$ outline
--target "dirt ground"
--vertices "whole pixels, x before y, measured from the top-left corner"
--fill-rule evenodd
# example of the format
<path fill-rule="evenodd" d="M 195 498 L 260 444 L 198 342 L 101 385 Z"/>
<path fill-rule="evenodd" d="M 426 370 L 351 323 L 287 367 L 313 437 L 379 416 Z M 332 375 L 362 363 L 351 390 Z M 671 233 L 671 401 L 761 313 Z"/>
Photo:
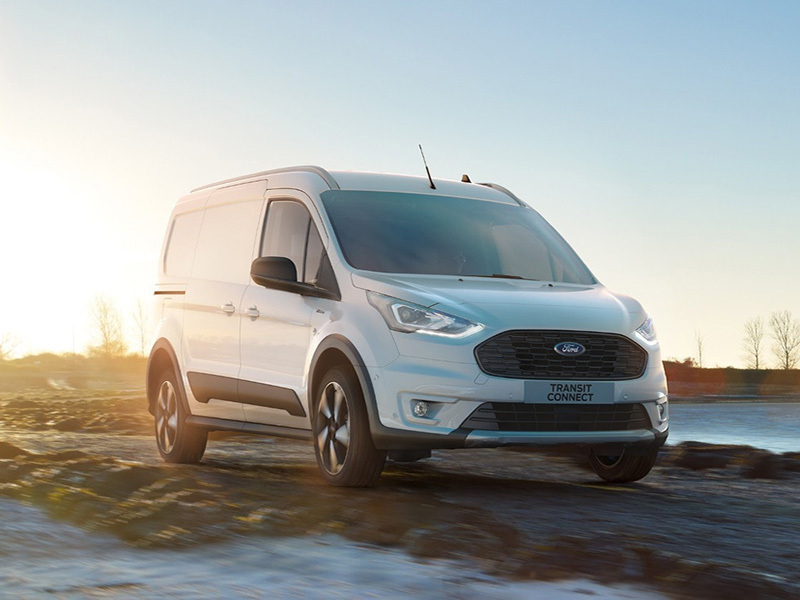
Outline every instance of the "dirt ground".
<path fill-rule="evenodd" d="M 0 495 L 44 508 L 51 516 L 93 531 L 110 532 L 137 547 L 180 547 L 231 540 L 243 536 L 310 536 L 333 534 L 369 545 L 397 547 L 418 558 L 455 558 L 465 560 L 481 571 L 510 579 L 556 580 L 583 577 L 606 583 L 629 582 L 651 586 L 676 598 L 800 598 L 800 578 L 795 567 L 800 548 L 800 454 L 779 456 L 747 447 L 724 447 L 689 443 L 665 448 L 657 466 L 645 480 L 631 485 L 605 485 L 586 469 L 583 457 L 503 450 L 443 451 L 415 464 L 389 464 L 375 489 L 337 489 L 322 483 L 309 443 L 244 436 L 215 435 L 200 466 L 179 466 L 162 464 L 152 438 L 152 420 L 142 391 L 32 390 L 0 393 Z"/>

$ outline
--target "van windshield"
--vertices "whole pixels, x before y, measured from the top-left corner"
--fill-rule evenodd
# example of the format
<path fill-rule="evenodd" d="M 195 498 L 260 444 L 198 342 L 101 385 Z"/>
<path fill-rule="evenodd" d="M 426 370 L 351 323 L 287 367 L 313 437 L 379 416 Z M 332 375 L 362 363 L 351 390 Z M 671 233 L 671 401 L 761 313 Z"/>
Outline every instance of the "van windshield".
<path fill-rule="evenodd" d="M 460 276 L 502 277 L 582 284 L 598 283 L 586 266 L 557 232 L 534 210 L 518 205 L 445 196 L 388 192 L 330 190 L 320 194 L 345 259 L 353 268 L 384 273 L 428 274 Z"/>

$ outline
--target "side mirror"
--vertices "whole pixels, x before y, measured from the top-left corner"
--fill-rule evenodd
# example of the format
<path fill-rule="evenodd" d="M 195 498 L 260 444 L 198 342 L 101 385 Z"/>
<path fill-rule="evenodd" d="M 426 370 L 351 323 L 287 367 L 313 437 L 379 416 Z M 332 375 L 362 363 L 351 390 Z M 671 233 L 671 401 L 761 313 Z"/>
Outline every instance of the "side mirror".
<path fill-rule="evenodd" d="M 269 256 L 257 258 L 252 262 L 250 274 L 253 281 L 257 284 L 267 288 L 276 289 L 302 295 L 340 300 L 338 294 L 311 284 L 297 281 L 297 273 L 295 264 L 289 258 Z"/>
<path fill-rule="evenodd" d="M 295 265 L 289 258 L 269 256 L 255 259 L 251 265 L 251 277 L 255 283 L 268 287 L 275 287 L 269 284 L 276 280 L 287 282 L 297 282 L 297 273 Z"/>

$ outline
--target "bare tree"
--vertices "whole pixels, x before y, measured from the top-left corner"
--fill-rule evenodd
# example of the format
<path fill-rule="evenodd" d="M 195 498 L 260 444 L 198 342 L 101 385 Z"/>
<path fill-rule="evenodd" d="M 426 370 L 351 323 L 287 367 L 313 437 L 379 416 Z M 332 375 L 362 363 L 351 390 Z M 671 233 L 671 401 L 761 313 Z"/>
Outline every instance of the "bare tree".
<path fill-rule="evenodd" d="M 95 331 L 95 345 L 89 347 L 90 356 L 107 357 L 124 356 L 128 350 L 123 333 L 122 320 L 116 307 L 110 299 L 101 295 L 94 297 L 91 307 L 91 314 Z"/>
<path fill-rule="evenodd" d="M 745 358 L 748 368 L 757 369 L 761 368 L 761 360 L 762 356 L 761 347 L 764 335 L 764 322 L 759 316 L 748 320 L 745 324 L 745 334 L 743 344 L 743 348 L 745 352 Z"/>
<path fill-rule="evenodd" d="M 140 355 L 144 357 L 147 340 L 148 324 L 147 313 L 145 309 L 144 304 L 140 298 L 136 303 L 136 307 L 133 313 L 133 319 L 135 324 L 140 346 Z"/>
<path fill-rule="evenodd" d="M 770 326 L 774 343 L 773 347 L 773 351 L 779 362 L 779 367 L 786 370 L 794 368 L 797 364 L 800 357 L 800 322 L 792 317 L 791 311 L 786 310 L 773 312 L 770 319 Z"/>
<path fill-rule="evenodd" d="M 12 356 L 19 344 L 19 339 L 13 334 L 8 332 L 0 334 L 0 361 L 6 360 Z"/>
<path fill-rule="evenodd" d="M 703 360 L 704 340 L 703 335 L 699 331 L 695 331 L 695 335 L 697 347 L 697 368 L 703 368 Z"/>

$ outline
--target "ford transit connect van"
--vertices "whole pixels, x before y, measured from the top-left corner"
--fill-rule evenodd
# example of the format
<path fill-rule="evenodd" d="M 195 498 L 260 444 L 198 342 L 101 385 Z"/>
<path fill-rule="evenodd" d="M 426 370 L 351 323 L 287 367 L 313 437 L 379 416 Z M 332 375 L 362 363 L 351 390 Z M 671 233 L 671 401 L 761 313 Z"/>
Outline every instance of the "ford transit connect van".
<path fill-rule="evenodd" d="M 594 471 L 604 480 L 627 483 L 647 475 L 668 432 L 667 385 L 652 321 L 637 301 L 604 288 L 558 233 L 537 212 L 502 186 L 383 174 L 326 171 L 317 167 L 295 167 L 259 173 L 200 187 L 178 201 L 170 217 L 159 263 L 155 294 L 158 326 L 147 369 L 147 392 L 159 453 L 168 462 L 192 463 L 201 460 L 210 430 L 230 430 L 307 439 L 313 443 L 321 475 L 333 485 L 362 486 L 375 484 L 387 459 L 414 460 L 430 456 L 431 449 L 525 446 L 575 445 L 585 448 Z"/>

